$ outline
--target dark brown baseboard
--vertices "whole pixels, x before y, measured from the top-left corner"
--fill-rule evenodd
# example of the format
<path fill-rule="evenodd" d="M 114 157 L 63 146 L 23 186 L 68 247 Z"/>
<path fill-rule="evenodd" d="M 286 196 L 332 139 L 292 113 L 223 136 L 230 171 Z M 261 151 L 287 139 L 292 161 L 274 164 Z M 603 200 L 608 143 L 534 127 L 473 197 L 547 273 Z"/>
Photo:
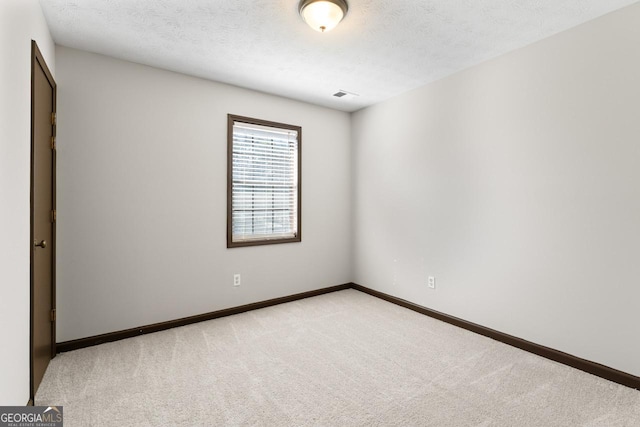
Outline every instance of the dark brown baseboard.
<path fill-rule="evenodd" d="M 245 312 L 325 294 L 351 288 L 351 283 L 321 289 L 268 300 L 193 316 L 129 329 L 58 343 L 56 344 L 57 353 L 65 352 L 142 335 L 200 322 L 237 314 Z"/>
<path fill-rule="evenodd" d="M 540 356 L 583 371 L 625 386 L 640 390 L 640 377 L 635 376 L 618 370 L 547 347 L 528 341 L 455 317 L 415 304 L 406 300 L 356 284 L 351 284 L 352 288 L 411 310 L 459 327 Z"/>
<path fill-rule="evenodd" d="M 348 283 L 341 285 L 325 288 L 217 311 L 120 331 L 65 342 L 57 343 L 57 352 L 60 353 L 164 330 L 241 313 L 351 288 L 439 320 L 512 346 L 617 383 L 640 390 L 640 377 L 635 376 L 615 369 L 519 338 L 440 312 L 419 305 L 403 299 L 353 283 Z"/>

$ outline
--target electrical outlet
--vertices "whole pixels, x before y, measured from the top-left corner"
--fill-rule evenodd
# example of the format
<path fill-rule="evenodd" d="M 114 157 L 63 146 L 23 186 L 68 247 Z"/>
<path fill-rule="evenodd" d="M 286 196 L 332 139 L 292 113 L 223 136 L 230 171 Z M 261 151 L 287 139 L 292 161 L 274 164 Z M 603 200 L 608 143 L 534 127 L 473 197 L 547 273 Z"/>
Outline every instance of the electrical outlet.
<path fill-rule="evenodd" d="M 234 274 L 233 279 L 233 286 L 236 287 L 240 286 L 241 284 L 241 275 L 239 274 Z"/>
<path fill-rule="evenodd" d="M 432 289 L 435 289 L 436 285 L 435 282 L 435 278 L 436 277 L 430 276 L 428 278 L 428 287 Z"/>

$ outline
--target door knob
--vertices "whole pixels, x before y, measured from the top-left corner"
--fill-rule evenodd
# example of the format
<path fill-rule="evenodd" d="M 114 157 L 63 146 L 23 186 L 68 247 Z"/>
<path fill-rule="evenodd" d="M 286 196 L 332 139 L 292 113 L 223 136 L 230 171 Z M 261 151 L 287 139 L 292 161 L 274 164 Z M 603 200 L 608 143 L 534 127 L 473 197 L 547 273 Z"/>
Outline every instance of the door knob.
<path fill-rule="evenodd" d="M 34 239 L 34 245 L 35 247 L 46 248 L 47 244 L 46 240 L 42 240 L 39 244 L 36 239 L 35 241 Z"/>

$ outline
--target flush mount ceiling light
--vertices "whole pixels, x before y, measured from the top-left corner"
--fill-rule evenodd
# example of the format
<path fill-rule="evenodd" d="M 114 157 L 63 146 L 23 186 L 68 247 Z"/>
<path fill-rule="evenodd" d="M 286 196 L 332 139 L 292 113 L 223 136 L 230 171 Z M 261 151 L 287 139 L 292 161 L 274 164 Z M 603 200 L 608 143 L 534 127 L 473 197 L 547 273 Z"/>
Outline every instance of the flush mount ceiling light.
<path fill-rule="evenodd" d="M 344 17 L 348 10 L 348 6 L 345 0 L 301 0 L 299 6 L 299 13 L 307 24 L 316 31 L 323 32 L 331 31 Z"/>

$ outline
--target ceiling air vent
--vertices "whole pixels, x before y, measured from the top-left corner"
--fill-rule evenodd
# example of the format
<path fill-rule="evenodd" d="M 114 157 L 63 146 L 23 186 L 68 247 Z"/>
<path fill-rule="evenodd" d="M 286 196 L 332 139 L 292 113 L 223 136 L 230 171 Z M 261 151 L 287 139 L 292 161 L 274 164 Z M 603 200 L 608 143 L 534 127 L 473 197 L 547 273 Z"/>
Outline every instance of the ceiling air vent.
<path fill-rule="evenodd" d="M 350 92 L 344 90 L 340 90 L 332 95 L 335 97 L 340 98 L 344 97 L 348 95 L 354 97 L 360 96 L 358 94 Z"/>

